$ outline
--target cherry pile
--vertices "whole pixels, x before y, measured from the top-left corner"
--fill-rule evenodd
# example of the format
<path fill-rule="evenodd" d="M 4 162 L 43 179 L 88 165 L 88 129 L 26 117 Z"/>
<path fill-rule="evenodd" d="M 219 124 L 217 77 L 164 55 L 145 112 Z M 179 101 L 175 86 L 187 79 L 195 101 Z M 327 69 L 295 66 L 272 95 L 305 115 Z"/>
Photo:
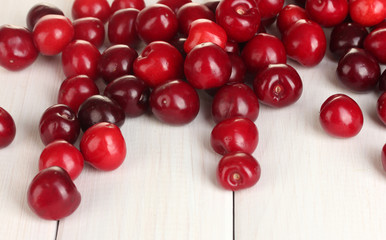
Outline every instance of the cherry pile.
<path fill-rule="evenodd" d="M 21 70 L 31 65 L 39 55 L 52 56 L 60 54 L 65 79 L 58 90 L 57 102 L 42 114 L 39 125 L 40 138 L 45 146 L 39 158 L 39 172 L 30 184 L 27 195 L 29 206 L 40 218 L 56 220 L 66 217 L 76 210 L 81 201 L 81 196 L 73 181 L 81 174 L 85 162 L 102 171 L 110 171 L 118 168 L 126 158 L 126 144 L 120 129 L 127 117 L 137 117 L 149 111 L 160 121 L 172 125 L 184 125 L 194 120 L 200 109 L 200 91 L 212 97 L 212 115 L 215 125 L 210 135 L 210 144 L 214 151 L 222 156 L 216 172 L 219 185 L 233 191 L 251 187 L 258 182 L 261 172 L 259 163 L 252 155 L 258 145 L 259 137 L 256 122 L 261 103 L 279 109 L 293 104 L 301 97 L 303 90 L 302 80 L 296 69 L 287 63 L 287 57 L 306 67 L 315 66 L 322 61 L 328 48 L 337 59 L 337 78 L 352 92 L 381 91 L 380 97 L 375 104 L 380 121 L 386 125 L 386 70 L 382 74 L 380 64 L 386 64 L 386 2 L 381 0 L 298 0 L 296 4 L 284 5 L 284 0 L 225 0 L 208 2 L 201 4 L 185 0 L 160 0 L 155 4 L 146 7 L 144 0 L 114 0 L 111 5 L 105 0 L 74 0 L 72 7 L 72 21 L 57 7 L 47 4 L 36 4 L 27 14 L 27 28 L 10 25 L 0 26 L 0 66 L 12 71 Z M 349 96 L 337 93 L 331 95 L 321 106 L 319 119 L 323 129 L 332 136 L 340 138 L 354 137 L 361 131 L 364 121 L 360 106 Z M 16 133 L 15 123 L 7 111 L 0 107 L 0 147 L 5 147 L 13 141 Z M 380 154 L 386 172 L 386 143 Z M 103 94 L 96 84 L 97 79 L 104 79 Z M 332 28 L 329 43 L 323 28 Z M 267 32 L 274 27 L 278 30 L 276 35 Z M 73 145 L 79 140 L 79 150 Z M 104 44 L 106 35 L 110 45 Z"/>

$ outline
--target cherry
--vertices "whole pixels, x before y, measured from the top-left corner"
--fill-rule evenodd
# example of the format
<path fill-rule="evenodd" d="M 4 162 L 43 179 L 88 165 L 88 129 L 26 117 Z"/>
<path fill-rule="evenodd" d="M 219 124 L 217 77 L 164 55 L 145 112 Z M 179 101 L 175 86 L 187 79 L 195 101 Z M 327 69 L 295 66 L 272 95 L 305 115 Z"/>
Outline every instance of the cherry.
<path fill-rule="evenodd" d="M 78 112 L 78 118 L 80 122 L 81 129 L 85 132 L 89 128 L 94 125 L 101 122 L 107 122 L 112 123 L 118 126 L 118 127 L 122 126 L 125 120 L 125 113 L 119 105 L 108 97 L 99 95 L 93 95 L 84 101 L 80 106 Z"/>
<path fill-rule="evenodd" d="M 98 48 L 102 46 L 104 42 L 105 38 L 105 30 L 103 22 L 97 18 L 91 17 L 87 17 L 83 18 L 80 18 L 73 21 L 73 25 L 75 34 L 74 36 L 74 40 L 83 40 L 87 41 L 91 43 Z"/>
<path fill-rule="evenodd" d="M 285 64 L 271 64 L 261 71 L 255 78 L 253 82 L 253 87 L 255 92 L 257 96 L 261 102 L 272 107 L 284 107 L 290 105 L 294 103 L 300 98 L 302 93 L 303 87 L 302 81 L 299 75 L 295 69 L 289 65 Z"/>
<path fill-rule="evenodd" d="M 132 47 L 136 47 L 139 43 L 139 39 L 135 23 L 138 15 L 139 14 L 139 10 L 132 8 L 127 8 L 129 9 L 124 9 L 117 11 L 112 15 L 108 24 L 108 35 L 109 41 L 113 44 L 124 44 L 128 45 Z"/>
<path fill-rule="evenodd" d="M 241 152 L 232 152 L 222 157 L 218 165 L 216 173 L 218 183 L 220 183 L 223 188 L 228 190 L 235 191 L 243 189 L 252 187 L 257 183 L 260 178 L 261 173 L 261 169 L 259 164 L 255 158 L 251 155 L 247 153 Z"/>
<path fill-rule="evenodd" d="M 386 68 L 381 75 L 379 79 L 379 90 L 384 91 L 386 91 Z"/>
<path fill-rule="evenodd" d="M 101 122 L 94 125 L 87 130 L 84 134 L 81 140 L 80 145 L 80 149 L 84 157 L 84 160 L 97 169 L 105 171 L 109 171 L 117 169 L 121 165 L 125 159 L 126 155 L 126 144 L 123 136 L 119 128 L 114 124 L 105 122 Z"/>
<path fill-rule="evenodd" d="M 157 3 L 158 4 L 163 4 L 167 6 L 171 9 L 173 10 L 173 12 L 177 14 L 178 10 L 184 5 L 193 2 L 190 0 L 158 0 Z"/>
<path fill-rule="evenodd" d="M 229 38 L 237 42 L 245 42 L 251 39 L 255 34 L 258 30 L 260 23 L 260 13 L 257 5 L 254 0 L 222 0 L 218 5 L 216 9 L 216 20 L 219 25 L 224 28 Z"/>
<path fill-rule="evenodd" d="M 45 3 L 41 3 L 34 5 L 29 11 L 27 15 L 26 21 L 28 29 L 32 31 L 37 21 L 42 17 L 49 14 L 61 15 L 64 16 L 64 13 L 57 7 L 51 4 Z"/>
<path fill-rule="evenodd" d="M 151 110 L 155 117 L 161 121 L 173 125 L 181 125 L 186 124 L 194 120 L 197 115 L 199 111 L 200 105 L 199 97 L 197 93 L 193 87 L 187 83 L 181 80 L 172 80 L 158 86 L 151 92 L 149 101 Z"/>
<path fill-rule="evenodd" d="M 350 0 L 349 5 L 349 12 L 350 16 L 353 21 L 358 23 L 363 26 L 367 27 L 376 25 L 384 20 L 386 16 L 386 2 L 383 0 Z"/>
<path fill-rule="evenodd" d="M 181 7 L 179 9 L 176 15 L 179 25 L 179 30 L 182 34 L 187 36 L 189 32 L 190 26 L 190 25 L 194 20 L 201 19 L 207 19 L 213 21 L 215 20 L 215 16 L 213 12 L 206 6 L 205 5 L 191 2 L 185 4 Z"/>
<path fill-rule="evenodd" d="M 82 40 L 75 40 L 67 45 L 64 49 L 62 53 L 62 63 L 63 71 L 66 77 L 70 77 L 78 75 L 86 75 L 95 80 L 97 79 L 98 75 L 97 67 L 98 65 L 98 61 L 101 55 L 98 49 L 94 45 L 89 42 Z"/>
<path fill-rule="evenodd" d="M 297 21 L 301 19 L 308 19 L 307 13 L 306 13 L 305 9 L 297 5 L 291 4 L 289 4 L 284 7 L 278 14 L 276 24 L 279 30 L 282 34 L 293 24 Z"/>
<path fill-rule="evenodd" d="M 239 43 L 236 42 L 232 40 L 228 40 L 226 43 L 224 50 L 228 53 L 237 54 L 237 55 L 240 54 L 240 48 Z"/>
<path fill-rule="evenodd" d="M 49 220 L 58 220 L 66 217 L 72 214 L 78 207 L 81 201 L 81 196 L 69 175 L 65 170 L 57 166 L 53 166 L 40 171 L 34 178 L 30 184 L 27 191 L 28 203 L 31 210 L 41 218 Z"/>
<path fill-rule="evenodd" d="M 246 65 L 240 55 L 233 53 L 228 53 L 228 56 L 231 63 L 231 74 L 227 82 L 228 83 L 233 83 L 237 82 L 240 83 L 245 81 L 245 77 L 247 69 Z"/>
<path fill-rule="evenodd" d="M 84 161 L 82 153 L 75 147 L 69 143 L 63 140 L 57 140 L 52 142 L 45 147 L 40 156 L 39 161 L 39 171 L 53 166 L 57 166 L 63 168 L 70 176 L 73 181 L 79 176 L 83 169 Z"/>
<path fill-rule="evenodd" d="M 63 104 L 56 104 L 46 109 L 42 115 L 39 122 L 39 129 L 40 137 L 44 145 L 46 145 L 56 140 L 64 140 L 70 143 L 75 143 L 78 137 L 80 130 L 80 125 L 77 117 L 74 111 L 69 107 Z"/>
<path fill-rule="evenodd" d="M 74 36 L 74 30 L 73 26 L 71 22 L 67 17 L 59 15 L 53 15 L 49 14 L 42 17 L 38 21 L 35 25 L 33 31 L 33 37 L 35 45 L 41 54 L 51 56 L 58 54 L 70 43 Z"/>
<path fill-rule="evenodd" d="M 11 144 L 15 137 L 16 133 L 16 126 L 14 121 L 12 117 L 4 108 L 0 107 L 0 148 L 3 148 Z"/>
<path fill-rule="evenodd" d="M 241 55 L 249 71 L 253 72 L 257 72 L 270 64 L 286 63 L 287 59 L 286 51 L 284 46 L 282 42 L 276 37 L 272 35 L 264 33 L 260 33 L 247 42 L 242 51 Z"/>
<path fill-rule="evenodd" d="M 231 71 L 231 63 L 227 54 L 222 48 L 215 44 L 210 42 L 206 42 L 198 45 L 191 50 L 186 57 L 184 65 L 184 69 L 185 75 L 189 83 L 194 87 L 200 89 L 207 89 L 212 88 L 219 87 L 226 83 L 230 77 Z"/>
<path fill-rule="evenodd" d="M 99 94 L 98 88 L 92 79 L 85 75 L 80 75 L 67 78 L 63 81 L 60 87 L 57 101 L 60 104 L 64 104 L 68 106 L 77 114 L 79 107 L 85 100 L 93 95 Z"/>
<path fill-rule="evenodd" d="M 311 20 L 316 22 L 325 27 L 332 27 L 344 21 L 347 15 L 348 15 L 348 11 L 349 5 L 347 0 L 307 0 L 305 7 L 307 14 Z"/>
<path fill-rule="evenodd" d="M 140 55 L 135 60 L 133 64 L 133 68 L 134 74 L 145 82 L 149 86 L 153 88 L 169 80 L 178 79 L 183 76 L 182 68 L 183 64 L 183 58 L 179 51 L 175 47 L 168 43 L 163 41 L 154 41 L 149 44 L 145 47 Z"/>
<path fill-rule="evenodd" d="M 365 39 L 368 34 L 368 32 L 366 28 L 356 23 L 350 22 L 343 22 L 343 23 L 336 25 L 333 29 L 330 36 L 330 41 L 329 48 L 332 53 L 339 59 L 351 48 L 363 48 L 363 44 Z"/>
<path fill-rule="evenodd" d="M 381 160 L 383 167 L 383 168 L 386 172 L 386 144 L 385 144 L 382 149 L 381 156 Z"/>
<path fill-rule="evenodd" d="M 114 13 L 119 10 L 124 9 L 133 8 L 139 10 L 143 10 L 141 9 L 145 8 L 145 1 L 143 0 L 114 0 L 111 5 L 111 12 Z"/>
<path fill-rule="evenodd" d="M 377 114 L 380 120 L 386 125 L 386 92 L 383 92 L 381 96 L 378 98 L 377 105 Z"/>
<path fill-rule="evenodd" d="M 143 81 L 132 75 L 126 75 L 116 79 L 108 84 L 105 89 L 104 95 L 116 101 L 121 107 L 125 112 L 127 116 L 132 117 L 136 117 L 141 115 L 145 113 L 148 108 L 148 101 L 150 93 L 150 89 Z"/>
<path fill-rule="evenodd" d="M 217 123 L 229 118 L 235 117 L 237 116 L 247 118 L 254 122 L 257 118 L 259 113 L 259 102 L 257 97 L 251 88 L 245 84 L 241 83 L 233 83 L 235 84 L 225 85 L 218 90 L 213 99 L 212 106 L 212 114 L 213 120 Z"/>
<path fill-rule="evenodd" d="M 335 137 L 342 138 L 347 138 L 355 136 L 359 133 L 363 125 L 363 115 L 361 110 L 359 106 L 353 99 L 346 95 L 342 94 L 334 94 L 328 98 L 322 105 L 320 109 L 320 114 L 319 118 L 322 128 L 329 134 Z"/>
<path fill-rule="evenodd" d="M 367 91 L 373 89 L 377 85 L 381 72 L 380 67 L 378 63 L 374 57 L 364 49 L 352 48 L 340 59 L 337 68 L 337 74 L 341 82 L 346 86 L 352 90 L 360 92 Z"/>
<path fill-rule="evenodd" d="M 118 44 L 120 45 L 114 45 L 108 48 L 104 51 L 99 59 L 98 64 L 98 73 L 104 80 L 107 84 L 120 77 L 128 74 L 132 74 L 132 70 L 134 61 L 138 56 L 138 53 L 132 48 L 126 45 Z"/>
<path fill-rule="evenodd" d="M 366 37 L 364 41 L 364 48 L 369 52 L 377 59 L 379 63 L 384 64 L 386 64 L 386 27 L 382 28 L 379 28 L 373 31 L 368 35 Z M 386 7 L 385 10 L 386 12 Z"/>
<path fill-rule="evenodd" d="M 284 3 L 284 0 L 256 0 L 261 17 L 262 20 L 267 20 L 274 19 L 275 16 L 280 12 L 283 7 Z"/>
<path fill-rule="evenodd" d="M 36 59 L 38 55 L 38 51 L 34 45 L 32 34 L 28 29 L 12 25 L 4 25 L 0 27 L 0 66 L 12 71 L 16 71 L 21 70 L 27 67 L 33 63 Z"/>
<path fill-rule="evenodd" d="M 161 4 L 154 4 L 146 7 L 140 11 L 136 19 L 136 28 L 139 36 L 144 42 L 149 43 L 153 41 L 170 41 L 174 37 L 178 30 L 178 21 L 176 16 L 172 9 L 165 5 Z"/>
<path fill-rule="evenodd" d="M 213 129 L 211 133 L 210 142 L 212 147 L 214 151 L 222 155 L 227 154 L 231 152 L 240 151 L 252 154 L 256 148 L 258 144 L 258 130 L 256 126 L 250 119 L 241 117 L 233 117 L 224 120 L 218 123 Z"/>
<path fill-rule="evenodd" d="M 309 67 L 317 65 L 323 58 L 325 54 L 327 44 L 325 35 L 323 29 L 316 23 L 310 20 L 301 19 L 289 27 L 287 31 L 284 32 L 282 40 L 283 42 L 288 56 L 303 65 Z"/>
<path fill-rule="evenodd" d="M 109 18 L 111 13 L 111 9 L 109 4 L 107 0 L 74 0 L 72 7 L 72 17 L 75 19 L 87 17 L 94 17 L 100 19 L 103 23 L 107 22 Z"/>

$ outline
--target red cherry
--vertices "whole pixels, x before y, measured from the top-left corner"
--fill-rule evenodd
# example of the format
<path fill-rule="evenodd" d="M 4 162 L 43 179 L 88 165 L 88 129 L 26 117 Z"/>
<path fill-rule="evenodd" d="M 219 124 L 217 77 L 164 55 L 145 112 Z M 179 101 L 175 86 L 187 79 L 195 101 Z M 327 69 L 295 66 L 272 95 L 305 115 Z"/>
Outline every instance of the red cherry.
<path fill-rule="evenodd" d="M 111 123 L 101 122 L 90 127 L 84 134 L 81 140 L 80 145 L 80 149 L 83 155 L 85 160 L 91 165 L 97 169 L 105 171 L 109 171 L 117 169 L 122 164 L 125 159 L 126 155 L 126 144 L 123 136 L 119 128 L 115 125 Z"/>
<path fill-rule="evenodd" d="M 69 175 L 66 171 L 59 167 L 54 166 L 49 168 L 48 168 L 41 171 L 36 175 L 30 184 L 27 192 L 28 204 L 32 211 L 40 217 L 49 220 L 58 220 L 66 217 L 72 214 L 78 207 L 81 201 L 81 196 Z"/>
<path fill-rule="evenodd" d="M 369 52 L 377 59 L 379 63 L 384 64 L 386 64 L 386 27 L 382 28 L 379 28 L 373 31 L 368 35 L 366 37 L 364 41 L 364 48 Z M 386 7 L 385 10 L 386 12 Z"/>
<path fill-rule="evenodd" d="M 72 9 L 72 15 L 74 19 L 82 18 L 87 17 L 94 17 L 99 19 L 104 23 L 106 23 L 110 16 L 111 12 L 110 6 L 107 0 L 76 0 L 73 2 Z"/>
<path fill-rule="evenodd" d="M 187 83 L 181 80 L 173 80 L 165 83 L 156 87 L 151 93 L 149 101 L 151 110 L 155 117 L 161 121 L 169 124 L 176 125 L 181 125 L 186 124 L 194 120 L 197 115 L 199 111 L 200 105 L 199 97 L 197 93 L 193 87 Z"/>
<path fill-rule="evenodd" d="M 235 191 L 243 189 L 252 187 L 257 183 L 260 178 L 261 173 L 261 169 L 259 164 L 255 158 L 251 155 L 246 153 L 240 152 L 232 152 L 222 157 L 218 165 L 216 173 L 218 183 L 220 183 L 222 187 L 228 190 Z"/>
<path fill-rule="evenodd" d="M 56 140 L 64 140 L 72 144 L 77 140 L 80 130 L 80 125 L 76 113 L 72 109 L 65 105 L 61 104 L 56 104 L 46 109 L 42 115 L 40 119 L 39 125 L 39 129 L 40 137 L 44 145 L 46 145 Z"/>
<path fill-rule="evenodd" d="M 178 20 L 179 26 L 179 30 L 182 34 L 187 36 L 189 32 L 190 28 L 190 24 L 195 20 L 200 19 L 207 19 L 212 21 L 216 20 L 213 12 L 207 7 L 205 5 L 191 2 L 191 3 L 184 4 L 178 11 L 176 15 Z"/>
<path fill-rule="evenodd" d="M 139 10 L 132 8 L 123 9 L 116 12 L 112 15 L 108 24 L 108 35 L 109 41 L 113 44 L 124 44 L 128 45 L 132 47 L 136 47 L 139 43 L 139 39 L 135 23 L 138 15 L 139 14 Z"/>
<path fill-rule="evenodd" d="M 11 25 L 4 25 L 0 27 L 0 66 L 12 71 L 16 71 L 21 70 L 27 67 L 33 63 L 36 59 L 38 55 L 38 51 L 34 45 L 32 34 L 28 29 Z"/>
<path fill-rule="evenodd" d="M 297 5 L 289 4 L 284 7 L 278 14 L 276 24 L 279 30 L 282 34 L 293 24 L 299 20 L 302 19 L 308 19 L 305 9 Z"/>
<path fill-rule="evenodd" d="M 361 110 L 357 103 L 352 99 L 346 95 L 342 94 L 336 94 L 329 97 L 321 106 L 319 119 L 322 127 L 327 133 L 335 137 L 343 138 L 347 138 L 355 136 L 359 133 L 363 125 L 363 115 Z"/>
<path fill-rule="evenodd" d="M 189 83 L 194 87 L 200 89 L 207 89 L 212 88 L 219 87 L 226 83 L 230 77 L 231 71 L 231 63 L 227 54 L 222 48 L 217 45 L 213 43 L 207 42 L 198 45 L 192 49 L 186 57 L 184 65 L 184 69 L 185 75 Z"/>
<path fill-rule="evenodd" d="M 73 26 L 71 22 L 67 17 L 59 15 L 46 15 L 38 20 L 33 30 L 33 37 L 35 45 L 41 54 L 45 55 L 50 56 L 58 54 L 70 43 L 74 36 L 74 30 Z"/>
<path fill-rule="evenodd" d="M 381 156 L 381 160 L 383 167 L 383 168 L 386 172 L 386 144 L 385 144 L 382 149 Z"/>
<path fill-rule="evenodd" d="M 237 54 L 233 53 L 228 53 L 229 60 L 231 61 L 231 65 L 232 69 L 231 70 L 231 74 L 227 82 L 228 83 L 237 83 L 235 82 L 241 83 L 245 81 L 245 77 L 247 69 L 246 65 L 243 60 L 241 56 Z"/>
<path fill-rule="evenodd" d="M 158 0 L 157 3 L 158 4 L 163 4 L 169 7 L 169 8 L 173 10 L 173 12 L 177 14 L 178 10 L 184 5 L 193 2 L 190 0 Z"/>
<path fill-rule="evenodd" d="M 12 117 L 6 110 L 1 107 L 0 108 L 0 148 L 3 148 L 11 144 L 15 137 L 16 133 L 16 128 L 15 123 Z"/>
<path fill-rule="evenodd" d="M 275 16 L 280 12 L 283 7 L 284 3 L 284 0 L 256 0 L 258 6 L 259 12 L 260 10 L 261 19 L 264 20 L 274 19 Z"/>
<path fill-rule="evenodd" d="M 114 0 L 111 5 L 111 12 L 112 14 L 119 10 L 124 9 L 133 8 L 139 10 L 143 10 L 141 9 L 145 8 L 145 1 L 143 0 Z"/>
<path fill-rule="evenodd" d="M 381 96 L 378 98 L 377 105 L 377 114 L 380 120 L 386 125 L 386 92 L 383 92 Z"/>
<path fill-rule="evenodd" d="M 348 14 L 348 5 L 349 5 L 347 0 L 307 0 L 305 9 L 310 19 L 318 23 L 322 26 L 327 27 L 332 27 L 344 21 Z"/>
<path fill-rule="evenodd" d="M 27 15 L 26 21 L 28 29 L 32 31 L 37 21 L 42 17 L 49 14 L 61 15 L 64 16 L 64 13 L 60 9 L 55 6 L 51 4 L 45 3 L 40 3 L 35 5 L 29 10 L 29 11 Z"/>
<path fill-rule="evenodd" d="M 91 17 L 87 17 L 83 18 L 80 18 L 73 21 L 73 25 L 75 33 L 74 38 L 74 40 L 83 40 L 87 41 L 91 43 L 98 48 L 102 46 L 104 42 L 105 38 L 105 30 L 103 22 L 97 18 Z"/>
<path fill-rule="evenodd" d="M 256 126 L 252 121 L 247 118 L 239 117 L 232 117 L 234 118 L 229 118 L 218 123 L 213 129 L 211 133 L 210 142 L 212 147 L 214 151 L 222 155 L 227 154 L 231 152 L 240 151 L 252 154 L 256 148 L 258 144 L 258 130 Z"/>
<path fill-rule="evenodd" d="M 239 43 L 236 42 L 232 40 L 228 40 L 226 43 L 224 50 L 228 53 L 236 54 L 239 55 L 240 53 L 240 48 Z"/>
<path fill-rule="evenodd" d="M 73 111 L 77 113 L 79 107 L 85 100 L 93 95 L 99 94 L 99 91 L 95 83 L 92 79 L 85 75 L 77 75 L 79 76 L 70 77 L 64 80 L 61 85 L 59 90 L 58 99 L 58 104 L 64 104 L 70 107 Z"/>
<path fill-rule="evenodd" d="M 373 26 L 383 21 L 386 17 L 386 2 L 383 0 L 349 0 L 349 14 L 352 20 L 356 22 L 365 27 Z"/>
<path fill-rule="evenodd" d="M 79 176 L 83 169 L 84 161 L 82 153 L 75 147 L 69 143 L 63 140 L 57 140 L 52 142 L 45 147 L 40 156 L 39 161 L 39 171 L 53 166 L 57 166 L 63 168 L 70 176 L 73 181 Z"/>

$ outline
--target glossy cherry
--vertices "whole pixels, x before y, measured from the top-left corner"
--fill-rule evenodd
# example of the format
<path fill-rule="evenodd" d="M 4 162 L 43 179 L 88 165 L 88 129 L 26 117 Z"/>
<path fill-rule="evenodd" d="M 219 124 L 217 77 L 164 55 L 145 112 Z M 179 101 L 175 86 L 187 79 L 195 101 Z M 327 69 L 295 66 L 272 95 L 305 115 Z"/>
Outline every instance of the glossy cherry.
<path fill-rule="evenodd" d="M 277 18 L 276 24 L 279 30 L 282 34 L 293 24 L 297 21 L 301 19 L 308 19 L 307 13 L 306 13 L 305 9 L 297 5 L 292 4 L 288 4 L 278 13 Z"/>
<path fill-rule="evenodd" d="M 146 7 L 140 11 L 136 19 L 136 28 L 139 36 L 144 42 L 149 43 L 153 41 L 170 41 L 174 37 L 178 30 L 178 21 L 176 16 L 172 9 L 165 5 L 161 4 L 154 4 Z"/>
<path fill-rule="evenodd" d="M 12 117 L 4 108 L 0 107 L 0 148 L 3 148 L 11 144 L 15 137 L 16 133 L 16 126 L 14 121 Z"/>
<path fill-rule="evenodd" d="M 200 89 L 207 89 L 211 88 L 220 87 L 228 81 L 231 74 L 231 63 L 227 54 L 222 48 L 217 45 L 213 43 L 207 42 L 198 45 L 192 49 L 186 57 L 184 65 L 184 69 L 185 75 L 189 83 L 194 87 Z"/>
<path fill-rule="evenodd" d="M 26 19 L 26 21 L 28 29 L 32 31 L 37 21 L 42 17 L 49 14 L 53 14 L 60 15 L 64 16 L 64 14 L 62 10 L 61 10 L 57 7 L 51 4 L 47 3 L 40 3 L 35 5 L 28 11 L 28 13 Z"/>
<path fill-rule="evenodd" d="M 169 80 L 178 79 L 183 76 L 183 58 L 181 54 L 175 47 L 168 43 L 163 41 L 154 41 L 149 44 L 145 47 L 141 53 L 133 63 L 133 68 L 134 74 L 145 82 L 149 86 L 153 88 Z"/>
<path fill-rule="evenodd" d="M 74 0 L 72 7 L 72 17 L 75 19 L 87 17 L 94 17 L 100 19 L 103 23 L 107 22 L 111 14 L 111 9 L 109 4 L 107 0 Z"/>
<path fill-rule="evenodd" d="M 111 5 L 111 12 L 112 14 L 119 10 L 124 9 L 133 8 L 138 10 L 142 10 L 146 5 L 144 0 L 114 0 Z"/>
<path fill-rule="evenodd" d="M 233 191 L 236 191 L 254 186 L 260 178 L 261 173 L 261 169 L 259 164 L 257 160 L 251 155 L 247 153 L 241 152 L 231 152 L 222 157 L 217 167 L 216 174 L 218 183 L 225 189 Z"/>
<path fill-rule="evenodd" d="M 105 96 L 97 95 L 93 95 L 84 101 L 80 106 L 78 112 L 78 118 L 80 122 L 81 128 L 84 132 L 89 128 L 94 125 L 101 122 L 107 122 L 112 123 L 118 126 L 118 127 L 122 126 L 125 120 L 125 113 L 119 105 L 119 104 L 109 98 Z"/>
<path fill-rule="evenodd" d="M 386 171 L 386 144 L 385 144 L 382 149 L 381 154 L 381 160 L 384 171 Z"/>
<path fill-rule="evenodd" d="M 359 106 L 353 99 L 346 95 L 342 94 L 336 94 L 329 97 L 322 105 L 320 109 L 319 117 L 320 123 L 323 129 L 329 134 L 335 137 L 342 138 L 347 138 L 355 136 L 359 133 L 362 128 L 363 124 L 363 115 L 361 110 Z"/>
<path fill-rule="evenodd" d="M 63 81 L 60 87 L 57 101 L 60 104 L 64 104 L 69 106 L 76 114 L 80 105 L 88 98 L 94 95 L 99 94 L 99 90 L 95 83 L 92 79 L 85 75 L 80 75 L 67 78 Z"/>
<path fill-rule="evenodd" d="M 194 120 L 198 113 L 200 108 L 200 102 L 199 97 L 196 91 L 192 86 L 185 82 L 181 80 L 172 80 L 158 86 L 151 92 L 149 101 L 151 110 L 155 117 L 161 121 L 173 125 L 181 125 L 186 124 Z"/>
<path fill-rule="evenodd" d="M 308 17 L 312 20 L 318 23 L 322 26 L 327 27 L 332 27 L 344 21 L 348 14 L 349 4 L 347 0 L 307 0 L 305 7 Z"/>
<path fill-rule="evenodd" d="M 49 14 L 39 19 L 35 26 L 33 30 L 33 37 L 35 45 L 41 54 L 45 55 L 50 56 L 58 54 L 70 43 L 74 36 L 74 30 L 73 26 L 71 22 L 67 17 L 59 15 L 53 15 Z"/>
<path fill-rule="evenodd" d="M 28 29 L 12 25 L 4 25 L 0 27 L 0 66 L 12 71 L 16 71 L 21 70 L 31 65 L 36 59 L 38 55 L 38 51 L 34 45 L 32 33 Z"/>
<path fill-rule="evenodd" d="M 193 2 L 190 0 L 158 0 L 157 3 L 158 4 L 163 4 L 167 6 L 171 9 L 173 10 L 173 12 L 177 14 L 178 10 L 184 5 Z"/>
<path fill-rule="evenodd" d="M 77 117 L 75 112 L 69 107 L 63 104 L 55 104 L 45 110 L 40 119 L 39 124 L 39 129 L 40 137 L 44 145 L 46 145 L 56 140 L 64 140 L 72 144 L 76 141 L 79 135 L 80 131 L 80 124 Z"/>
<path fill-rule="evenodd" d="M 257 97 L 254 92 L 250 87 L 245 84 L 241 83 L 233 83 L 235 84 L 225 85 L 218 90 L 213 99 L 212 104 L 212 116 L 214 121 L 218 123 L 226 119 L 238 116 L 247 118 L 254 122 L 257 118 L 259 113 L 259 102 Z"/>
<path fill-rule="evenodd" d="M 377 114 L 380 120 L 386 125 L 386 92 L 383 92 L 378 99 L 377 104 Z"/>
<path fill-rule="evenodd" d="M 136 47 L 139 43 L 139 39 L 135 23 L 138 15 L 139 14 L 139 10 L 132 8 L 123 9 L 116 12 L 112 15 L 109 21 L 108 26 L 108 37 L 109 41 L 113 44 L 124 44 L 128 45 L 132 47 Z"/>
<path fill-rule="evenodd" d="M 63 168 L 70 176 L 73 181 L 79 176 L 83 169 L 84 161 L 82 153 L 75 147 L 69 143 L 63 140 L 57 140 L 52 142 L 45 147 L 42 152 L 39 159 L 39 171 L 53 166 L 57 166 Z"/>
<path fill-rule="evenodd" d="M 123 136 L 119 128 L 115 125 L 111 123 L 101 122 L 90 127 L 84 134 L 80 142 L 80 149 L 83 155 L 85 160 L 91 165 L 97 169 L 105 171 L 109 171 L 117 169 L 124 162 L 126 155 L 126 144 Z"/>
<path fill-rule="evenodd" d="M 91 43 L 98 48 L 102 46 L 104 42 L 105 38 L 105 30 L 103 22 L 100 19 L 92 17 L 87 17 L 83 18 L 80 18 L 73 21 L 73 25 L 75 33 L 74 38 L 74 40 L 83 40 L 87 41 Z"/>
<path fill-rule="evenodd" d="M 126 45 L 118 44 L 120 45 L 114 45 L 108 48 L 104 51 L 99 59 L 98 64 L 98 73 L 104 80 L 107 84 L 120 77 L 125 75 L 132 74 L 134 60 L 138 57 L 138 53 L 132 48 Z"/>
<path fill-rule="evenodd" d="M 282 9 L 284 4 L 284 0 L 256 0 L 261 17 L 262 20 L 268 20 L 272 19 L 277 16 L 277 15 L 281 10 Z"/>
<path fill-rule="evenodd" d="M 233 53 L 228 53 L 229 60 L 231 61 L 231 67 L 232 65 L 231 74 L 227 82 L 228 83 L 241 83 L 245 81 L 245 77 L 247 69 L 246 65 L 244 62 L 244 61 L 240 55 Z"/>
<path fill-rule="evenodd" d="M 226 32 L 228 37 L 233 40 L 237 42 L 245 42 L 251 39 L 256 33 L 259 27 L 260 23 L 260 13 L 257 4 L 254 0 L 222 0 L 219 4 L 216 9 L 216 21 Z"/>
<path fill-rule="evenodd" d="M 242 117 L 233 117 L 224 120 L 218 123 L 213 129 L 211 133 L 210 142 L 212 147 L 214 151 L 222 155 L 227 154 L 231 152 L 240 151 L 252 154 L 256 148 L 258 144 L 258 130 L 255 124 L 250 119 Z"/>
<path fill-rule="evenodd" d="M 139 116 L 143 114 L 147 111 L 148 107 L 148 101 L 150 93 L 150 89 L 143 81 L 132 75 L 125 75 L 114 80 L 107 85 L 104 91 L 104 95 L 114 100 L 119 104 L 128 117 L 135 117 Z"/>
<path fill-rule="evenodd" d="M 384 64 L 386 64 L 386 27 L 382 28 L 379 28 L 369 33 L 366 37 L 364 41 L 364 48 L 369 52 L 377 59 L 379 63 Z M 385 10 L 386 12 L 386 7 Z"/>
<path fill-rule="evenodd" d="M 303 90 L 303 86 L 302 81 L 299 75 L 295 69 L 289 65 L 285 64 L 271 64 L 261 71 L 255 78 L 253 82 L 253 87 L 255 92 L 257 96 L 261 102 L 272 107 L 284 107 L 292 104 L 296 102 L 301 96 Z"/>
<path fill-rule="evenodd" d="M 383 21 L 386 17 L 386 2 L 383 0 L 349 0 L 349 12 L 350 16 L 353 21 L 358 23 L 361 25 L 366 27 L 373 26 Z"/>
<path fill-rule="evenodd" d="M 179 30 L 183 35 L 187 36 L 189 32 L 190 26 L 190 25 L 194 20 L 201 19 L 207 19 L 213 21 L 215 20 L 215 16 L 213 12 L 207 7 L 205 5 L 191 2 L 192 3 L 187 3 L 180 7 L 176 15 L 179 25 Z"/>
<path fill-rule="evenodd" d="M 63 169 L 57 166 L 53 166 L 40 171 L 33 179 L 28 188 L 27 195 L 28 204 L 31 210 L 40 217 L 47 220 L 57 220 L 62 219 L 72 214 L 78 207 L 81 201 L 81 195 L 67 172 Z"/>
<path fill-rule="evenodd" d="M 378 82 L 381 72 L 379 64 L 373 56 L 365 50 L 357 48 L 352 48 L 340 59 L 337 68 L 337 74 L 341 82 L 346 86 L 352 90 L 360 92 L 367 91 L 375 88 Z"/>

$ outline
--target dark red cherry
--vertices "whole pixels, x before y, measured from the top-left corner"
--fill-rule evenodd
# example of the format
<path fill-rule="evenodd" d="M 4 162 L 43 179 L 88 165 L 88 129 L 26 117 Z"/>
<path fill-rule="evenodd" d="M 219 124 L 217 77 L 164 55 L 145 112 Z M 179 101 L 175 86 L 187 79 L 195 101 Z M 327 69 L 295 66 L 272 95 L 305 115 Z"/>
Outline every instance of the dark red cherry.
<path fill-rule="evenodd" d="M 64 16 L 64 13 L 57 7 L 51 4 L 47 3 L 40 3 L 35 5 L 34 5 L 28 12 L 26 20 L 28 29 L 32 31 L 37 21 L 42 17 L 49 14 L 60 15 Z"/>

